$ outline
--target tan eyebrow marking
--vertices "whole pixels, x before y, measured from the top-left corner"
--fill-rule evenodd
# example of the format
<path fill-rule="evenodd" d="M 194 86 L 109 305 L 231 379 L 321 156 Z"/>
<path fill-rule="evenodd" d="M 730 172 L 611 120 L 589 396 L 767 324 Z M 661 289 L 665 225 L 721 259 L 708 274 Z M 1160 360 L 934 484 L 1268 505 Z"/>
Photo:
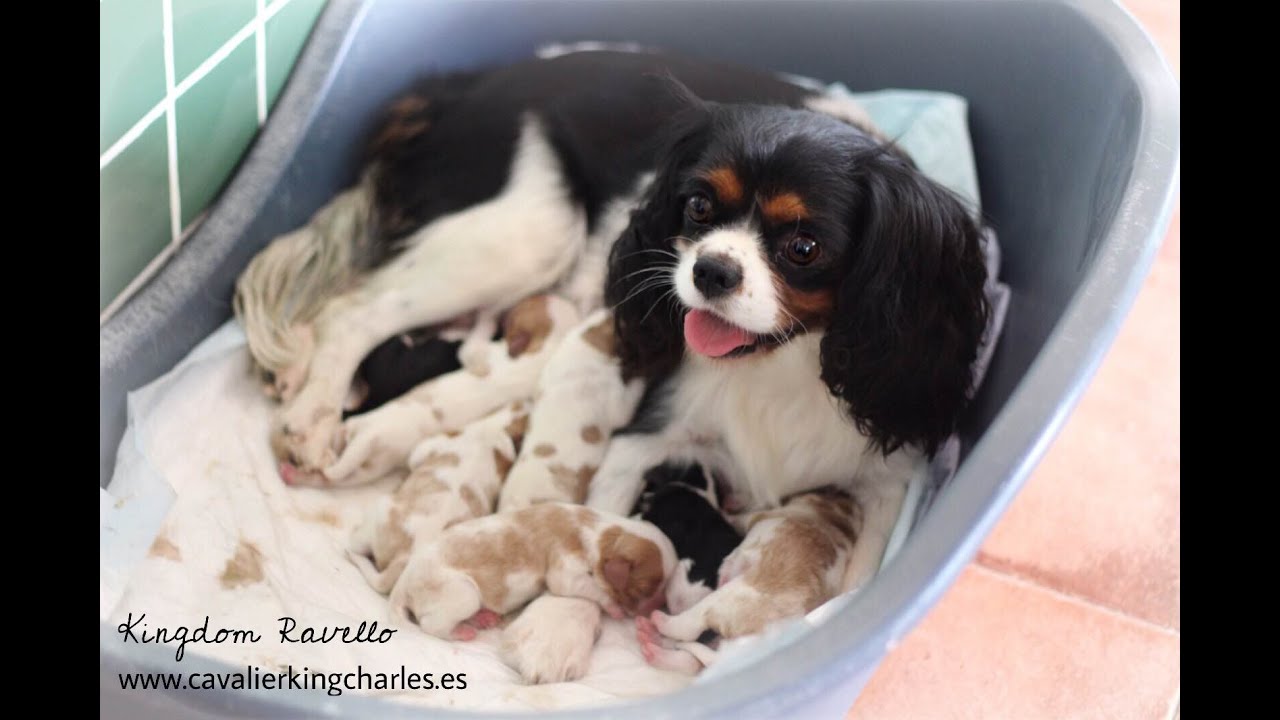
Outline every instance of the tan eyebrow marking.
<path fill-rule="evenodd" d="M 761 210 L 766 219 L 775 224 L 783 224 L 808 218 L 808 209 L 801 197 L 793 192 L 783 192 L 760 200 Z"/>
<path fill-rule="evenodd" d="M 703 178 L 713 187 L 720 202 L 726 204 L 737 204 L 742 201 L 744 193 L 742 184 L 736 173 L 730 167 L 716 167 L 702 174 Z"/>

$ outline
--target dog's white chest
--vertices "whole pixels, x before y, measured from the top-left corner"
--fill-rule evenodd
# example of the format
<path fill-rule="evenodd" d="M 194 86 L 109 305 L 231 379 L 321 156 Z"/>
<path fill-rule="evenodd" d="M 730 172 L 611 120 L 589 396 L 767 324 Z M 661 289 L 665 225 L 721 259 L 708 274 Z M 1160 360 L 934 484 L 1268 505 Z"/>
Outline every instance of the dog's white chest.
<path fill-rule="evenodd" d="M 727 361 L 706 361 L 698 357 L 687 361 L 672 399 L 673 420 L 670 431 L 681 434 L 691 447 L 691 454 L 722 471 L 751 507 L 775 506 L 786 495 L 830 484 L 848 487 L 858 474 L 869 443 L 843 414 L 839 404 L 820 380 L 817 348 L 820 336 L 804 336 L 762 357 Z"/>

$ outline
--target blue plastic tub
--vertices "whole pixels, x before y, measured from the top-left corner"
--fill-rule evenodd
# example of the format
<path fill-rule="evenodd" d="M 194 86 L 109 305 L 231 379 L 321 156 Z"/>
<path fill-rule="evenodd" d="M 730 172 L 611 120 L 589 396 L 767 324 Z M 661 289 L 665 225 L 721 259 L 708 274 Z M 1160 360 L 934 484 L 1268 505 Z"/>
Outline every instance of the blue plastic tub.
<path fill-rule="evenodd" d="M 1002 278 L 1014 291 L 1004 333 L 978 401 L 963 429 L 964 455 L 958 473 L 921 519 L 899 554 L 866 590 L 827 623 L 757 666 L 671 695 L 623 705 L 565 713 L 564 717 L 841 717 L 887 651 L 913 627 L 955 579 L 1037 462 L 1089 381 L 1134 299 L 1167 227 L 1179 169 L 1179 89 L 1153 45 L 1128 14 L 1112 2 L 1016 2 L 981 0 L 865 2 L 616 2 L 441 0 L 332 1 L 320 19 L 272 118 L 204 223 L 157 275 L 101 328 L 101 482 L 106 486 L 124 425 L 124 394 L 160 376 L 229 316 L 233 281 L 252 256 L 272 238 L 299 225 L 333 194 L 354 180 L 357 143 L 382 105 L 420 73 L 526 58 L 545 43 L 581 40 L 632 41 L 846 84 L 855 91 L 894 87 L 945 90 L 967 98 L 984 208 L 998 231 L 1003 251 Z M 104 717 L 421 717 L 425 711 L 352 695 L 335 698 L 299 692 L 120 691 L 117 671 L 168 669 L 172 653 L 152 646 L 123 645 L 105 624 L 101 629 L 101 695 Z M 188 655 L 184 672 L 228 671 L 234 668 Z"/>

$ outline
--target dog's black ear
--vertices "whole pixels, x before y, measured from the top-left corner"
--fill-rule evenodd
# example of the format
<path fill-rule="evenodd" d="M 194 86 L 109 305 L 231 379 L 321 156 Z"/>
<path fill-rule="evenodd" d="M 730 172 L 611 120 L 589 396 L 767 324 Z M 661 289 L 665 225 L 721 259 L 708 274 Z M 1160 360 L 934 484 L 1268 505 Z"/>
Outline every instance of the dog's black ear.
<path fill-rule="evenodd" d="M 986 272 L 979 227 L 967 207 L 948 190 L 924 176 L 900 155 L 883 147 L 857 153 L 852 166 L 855 197 L 851 234 L 855 251 L 838 293 L 834 316 L 821 344 L 822 378 L 834 394 L 842 398 L 858 428 L 886 454 L 908 442 L 931 454 L 955 429 L 972 389 L 973 365 L 991 313 L 984 291 Z"/>
<path fill-rule="evenodd" d="M 629 225 L 611 248 L 604 300 L 614 310 L 616 346 L 624 378 L 658 379 L 676 368 L 684 352 L 681 308 L 673 290 L 673 269 L 678 260 L 673 243 L 681 227 L 683 212 L 678 186 L 679 175 L 693 163 L 705 141 L 709 120 L 708 108 L 694 97 L 689 103 L 674 115 L 669 123 L 665 142 L 657 154 L 656 174 L 645 196 L 631 216 Z"/>

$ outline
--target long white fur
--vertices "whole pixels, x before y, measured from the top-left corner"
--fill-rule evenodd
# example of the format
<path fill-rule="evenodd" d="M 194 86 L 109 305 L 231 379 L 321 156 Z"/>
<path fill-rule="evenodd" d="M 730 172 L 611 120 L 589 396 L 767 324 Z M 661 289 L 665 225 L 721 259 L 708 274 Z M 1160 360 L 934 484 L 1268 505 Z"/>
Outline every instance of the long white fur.
<path fill-rule="evenodd" d="M 265 388 L 268 395 L 278 398 L 293 397 L 306 377 L 306 362 L 315 345 L 310 322 L 335 293 L 345 290 L 357 275 L 355 260 L 360 248 L 369 241 L 367 229 L 369 219 L 371 187 L 367 175 L 360 184 L 338 195 L 313 215 L 306 225 L 276 239 L 252 260 L 238 279 L 233 300 L 233 309 L 244 330 L 251 355 L 259 368 L 270 375 Z"/>

